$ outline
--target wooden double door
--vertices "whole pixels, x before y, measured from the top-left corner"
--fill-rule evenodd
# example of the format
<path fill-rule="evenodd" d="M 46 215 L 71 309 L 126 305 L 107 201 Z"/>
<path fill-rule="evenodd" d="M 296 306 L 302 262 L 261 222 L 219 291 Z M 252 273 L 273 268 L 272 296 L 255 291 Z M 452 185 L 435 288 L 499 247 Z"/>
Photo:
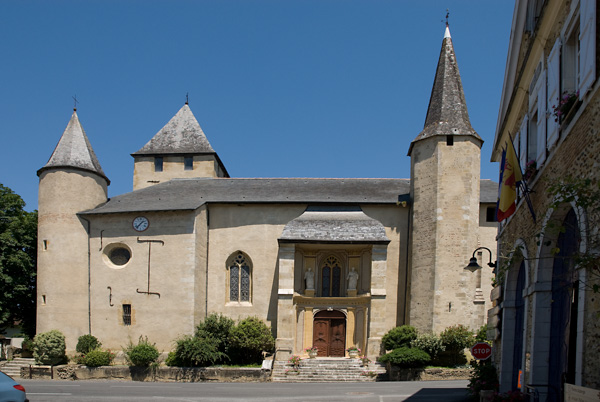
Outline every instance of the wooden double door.
<path fill-rule="evenodd" d="M 342 312 L 338 311 L 321 311 L 315 315 L 313 327 L 313 346 L 318 347 L 318 357 L 345 357 L 346 317 Z"/>

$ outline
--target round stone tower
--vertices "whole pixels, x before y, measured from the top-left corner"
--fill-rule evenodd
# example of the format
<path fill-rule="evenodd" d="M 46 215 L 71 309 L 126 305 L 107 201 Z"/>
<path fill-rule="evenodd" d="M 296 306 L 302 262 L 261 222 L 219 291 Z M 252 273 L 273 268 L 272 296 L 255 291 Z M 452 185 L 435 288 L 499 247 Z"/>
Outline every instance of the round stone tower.
<path fill-rule="evenodd" d="M 77 215 L 78 212 L 94 208 L 107 201 L 107 186 L 111 183 L 103 172 L 75 111 L 47 164 L 39 170 L 38 219 L 37 322 L 37 333 L 59 328 L 67 337 L 67 350 L 74 350 L 79 336 L 90 332 L 89 305 L 89 257 L 88 222 Z"/>
<path fill-rule="evenodd" d="M 411 144 L 408 154 L 411 158 L 412 234 L 411 239 L 410 324 L 422 331 L 431 331 L 438 333 L 449 326 L 462 323 L 468 326 L 476 308 L 473 301 L 477 280 L 476 275 L 463 269 L 478 244 L 480 201 L 480 151 L 483 141 L 471 126 L 453 46 L 448 27 L 446 28 L 424 128 Z"/>

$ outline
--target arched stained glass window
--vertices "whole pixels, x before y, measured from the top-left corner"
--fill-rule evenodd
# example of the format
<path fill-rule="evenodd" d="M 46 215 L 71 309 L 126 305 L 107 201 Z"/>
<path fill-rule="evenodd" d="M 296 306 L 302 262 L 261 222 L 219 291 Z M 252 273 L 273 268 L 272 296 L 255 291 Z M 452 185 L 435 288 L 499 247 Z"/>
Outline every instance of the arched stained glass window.
<path fill-rule="evenodd" d="M 339 297 L 341 292 L 340 290 L 341 286 L 341 265 L 338 259 L 334 256 L 329 256 L 324 262 L 321 268 L 321 297 Z"/>
<path fill-rule="evenodd" d="M 231 255 L 227 264 L 229 272 L 229 302 L 249 302 L 251 297 L 251 263 L 249 258 L 242 252 L 239 251 Z"/>

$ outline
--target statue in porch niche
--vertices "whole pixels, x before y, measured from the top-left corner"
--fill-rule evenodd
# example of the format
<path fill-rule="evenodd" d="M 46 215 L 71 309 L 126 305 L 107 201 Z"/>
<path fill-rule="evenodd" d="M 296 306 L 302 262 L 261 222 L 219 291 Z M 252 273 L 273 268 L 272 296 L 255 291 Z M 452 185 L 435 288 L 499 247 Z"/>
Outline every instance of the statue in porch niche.
<path fill-rule="evenodd" d="M 311 267 L 308 267 L 304 277 L 306 282 L 306 289 L 313 290 L 314 290 L 314 272 L 313 272 Z"/>
<path fill-rule="evenodd" d="M 350 272 L 349 272 L 347 276 L 348 286 L 348 290 L 356 290 L 357 288 L 358 276 L 359 276 L 354 267 L 352 267 Z"/>

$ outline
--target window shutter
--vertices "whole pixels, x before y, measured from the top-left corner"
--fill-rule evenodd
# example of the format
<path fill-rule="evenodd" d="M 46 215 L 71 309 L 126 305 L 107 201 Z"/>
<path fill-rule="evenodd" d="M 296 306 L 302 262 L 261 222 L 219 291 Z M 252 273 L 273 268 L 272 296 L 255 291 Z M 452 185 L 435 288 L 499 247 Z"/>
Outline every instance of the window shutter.
<path fill-rule="evenodd" d="M 543 69 L 538 80 L 537 103 L 538 118 L 537 116 L 537 148 L 536 163 L 538 167 L 542 165 L 546 157 L 546 107 L 547 103 L 546 96 L 546 71 Z"/>
<path fill-rule="evenodd" d="M 553 106 L 558 105 L 559 101 L 560 69 L 560 60 L 561 44 L 560 40 L 557 40 L 552 49 L 549 55 L 547 63 L 547 146 L 549 151 L 557 141 L 559 133 L 559 123 L 555 120 L 556 118 L 553 113 Z"/>
<path fill-rule="evenodd" d="M 520 149 L 519 156 L 520 160 L 521 170 L 524 171 L 527 163 L 527 154 L 528 120 L 528 115 L 525 115 L 520 129 Z"/>
<path fill-rule="evenodd" d="M 596 56 L 596 0 L 580 0 L 580 46 L 579 75 L 580 79 L 579 88 L 579 99 L 583 99 L 583 97 L 590 88 L 595 80 Z"/>

